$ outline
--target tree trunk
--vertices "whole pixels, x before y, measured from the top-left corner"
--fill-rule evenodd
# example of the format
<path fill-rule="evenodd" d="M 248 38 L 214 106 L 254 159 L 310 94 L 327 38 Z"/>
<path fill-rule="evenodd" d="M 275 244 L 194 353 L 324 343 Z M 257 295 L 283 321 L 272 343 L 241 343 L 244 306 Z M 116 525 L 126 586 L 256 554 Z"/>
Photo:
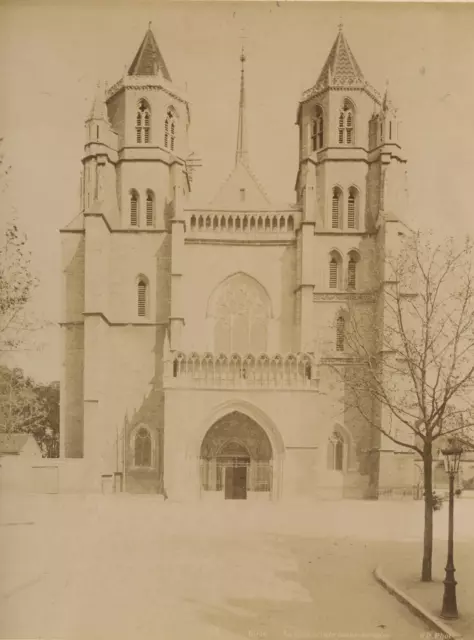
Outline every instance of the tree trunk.
<path fill-rule="evenodd" d="M 432 473 L 432 443 L 429 442 L 424 444 L 423 457 L 424 485 L 424 538 L 423 555 L 421 581 L 426 582 L 432 581 L 432 563 L 433 541 L 433 496 Z"/>

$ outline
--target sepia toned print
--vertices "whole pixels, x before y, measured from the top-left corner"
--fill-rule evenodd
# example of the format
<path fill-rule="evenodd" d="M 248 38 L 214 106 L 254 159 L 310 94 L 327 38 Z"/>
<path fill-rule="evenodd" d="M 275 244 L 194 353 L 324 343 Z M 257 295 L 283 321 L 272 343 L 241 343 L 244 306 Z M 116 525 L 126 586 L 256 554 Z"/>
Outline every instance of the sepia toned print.
<path fill-rule="evenodd" d="M 473 242 L 461 232 L 429 231 L 413 212 L 402 114 L 388 79 L 372 85 L 368 78 L 381 76 L 376 52 L 365 53 L 354 9 L 346 25 L 343 7 L 323 10 L 317 58 L 307 46 L 312 76 L 301 75 L 290 122 L 280 121 L 263 100 L 268 87 L 260 48 L 277 37 L 265 31 L 270 9 L 197 3 L 152 10 L 130 28 L 136 44 L 114 48 L 114 65 L 104 62 L 109 34 L 97 48 L 97 71 L 85 98 L 85 141 L 76 174 L 80 179 L 78 198 L 58 215 L 56 282 L 61 317 L 36 326 L 31 314 L 37 283 L 28 227 L 8 213 L 0 266 L 0 346 L 5 355 L 0 368 L 0 474 L 2 497 L 2 638 L 223 638 L 388 638 L 468 637 L 474 630 L 472 542 L 474 498 L 473 323 L 474 315 Z M 39 383 L 37 374 L 24 363 L 32 329 L 56 331 L 50 342 L 59 345 L 53 370 L 60 383 Z M 214 69 L 227 65 L 225 90 L 212 89 L 212 59 L 220 54 L 209 38 L 193 36 L 204 17 L 230 37 Z M 289 26 L 319 15 L 316 2 L 286 10 Z M 281 102 L 289 101 L 285 79 L 292 72 L 282 56 L 267 73 L 280 73 Z M 191 53 L 208 63 L 191 67 L 203 77 L 187 84 L 186 59 Z M 281 168 L 276 153 L 293 158 L 291 181 Z M 10 163 L 7 128 L 2 166 Z M 360 4 L 369 24 L 376 16 Z M 162 43 L 178 42 L 171 54 Z M 352 46 L 352 30 L 363 55 Z M 286 144 L 293 126 L 294 148 Z"/>

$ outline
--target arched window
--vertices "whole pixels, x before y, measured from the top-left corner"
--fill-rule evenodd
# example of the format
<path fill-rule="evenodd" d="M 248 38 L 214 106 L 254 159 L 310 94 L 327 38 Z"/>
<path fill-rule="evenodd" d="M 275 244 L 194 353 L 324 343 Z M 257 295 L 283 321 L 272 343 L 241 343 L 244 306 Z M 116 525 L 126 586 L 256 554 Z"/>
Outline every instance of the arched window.
<path fill-rule="evenodd" d="M 342 201 L 342 192 L 340 188 L 337 187 L 333 189 L 332 201 L 331 214 L 331 227 L 334 229 L 338 229 L 341 227 L 342 207 L 341 205 Z"/>
<path fill-rule="evenodd" d="M 174 111 L 171 107 L 167 112 L 165 120 L 164 143 L 165 148 L 169 148 L 173 152 L 175 148 L 176 128 L 176 116 Z"/>
<path fill-rule="evenodd" d="M 144 317 L 147 315 L 148 297 L 148 284 L 145 278 L 141 277 L 138 282 L 137 287 L 137 309 L 139 317 Z"/>
<path fill-rule="evenodd" d="M 155 200 L 153 191 L 149 190 L 147 191 L 146 206 L 146 226 L 151 228 L 154 224 L 155 218 Z"/>
<path fill-rule="evenodd" d="M 138 144 L 147 143 L 151 142 L 151 112 L 149 104 L 146 100 L 143 99 L 139 102 L 136 119 L 136 140 Z"/>
<path fill-rule="evenodd" d="M 355 252 L 351 252 L 349 255 L 348 267 L 347 278 L 347 288 L 352 290 L 356 289 L 357 283 L 357 264 L 359 260 L 359 255 Z"/>
<path fill-rule="evenodd" d="M 321 107 L 318 104 L 315 109 L 315 113 L 314 118 L 312 122 L 312 150 L 315 151 L 322 148 L 324 140 L 324 131 L 323 124 L 324 126 L 323 112 Z"/>
<path fill-rule="evenodd" d="M 343 316 L 339 316 L 336 321 L 336 351 L 344 351 L 345 333 L 345 320 Z"/>
<path fill-rule="evenodd" d="M 340 273 L 342 260 L 340 255 L 335 251 L 330 254 L 329 269 L 329 288 L 334 289 L 340 288 Z"/>
<path fill-rule="evenodd" d="M 214 352 L 219 353 L 259 353 L 267 351 L 268 327 L 271 314 L 270 301 L 266 292 L 258 282 L 246 274 L 240 273 L 229 278 L 222 283 L 211 299 L 211 310 L 210 314 L 214 320 Z"/>
<path fill-rule="evenodd" d="M 352 187 L 349 190 L 348 198 L 347 211 L 347 225 L 349 229 L 358 229 L 358 192 L 356 188 Z"/>
<path fill-rule="evenodd" d="M 350 100 L 345 99 L 339 115 L 338 126 L 338 140 L 339 144 L 346 144 L 350 145 L 354 144 L 354 107 Z"/>
<path fill-rule="evenodd" d="M 130 225 L 135 227 L 139 225 L 139 196 L 137 191 L 133 190 L 130 193 Z"/>
<path fill-rule="evenodd" d="M 334 431 L 332 435 L 329 439 L 328 446 L 328 469 L 338 471 L 343 471 L 344 467 L 344 440 L 342 436 L 338 431 Z"/>
<path fill-rule="evenodd" d="M 140 427 L 136 433 L 134 443 L 134 465 L 137 467 L 152 467 L 152 440 L 151 435 L 148 429 L 144 427 Z"/>

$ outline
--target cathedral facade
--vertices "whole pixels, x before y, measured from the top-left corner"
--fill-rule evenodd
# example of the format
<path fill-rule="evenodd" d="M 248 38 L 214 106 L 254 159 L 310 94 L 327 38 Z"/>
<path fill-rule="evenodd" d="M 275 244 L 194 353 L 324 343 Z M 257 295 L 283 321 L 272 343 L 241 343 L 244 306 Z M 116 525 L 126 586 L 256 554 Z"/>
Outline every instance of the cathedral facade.
<path fill-rule="evenodd" d="M 201 499 L 218 501 L 226 499 L 275 500 L 286 498 L 376 497 L 386 487 L 412 487 L 412 459 L 347 407 L 336 370 L 349 362 L 344 336 L 350 308 L 373 308 L 378 322 L 383 323 L 384 255 L 400 234 L 399 215 L 405 206 L 405 162 L 399 140 L 399 122 L 387 94 L 383 97 L 366 81 L 341 28 L 315 85 L 301 95 L 297 112 L 299 151 L 294 204 L 274 204 L 252 171 L 248 154 L 245 115 L 245 56 L 242 51 L 235 166 L 206 209 L 192 207 L 193 155 L 187 144 L 191 110 L 185 96 L 175 85 L 150 28 L 126 74 L 113 87 L 99 91 L 87 120 L 80 212 L 61 233 L 64 286 L 64 356 L 61 395 L 61 439 L 64 458 L 84 458 L 86 490 L 99 490 L 104 477 L 122 477 L 125 492 L 162 494 L 178 500 Z M 389 418 L 373 407 L 380 421 Z"/>

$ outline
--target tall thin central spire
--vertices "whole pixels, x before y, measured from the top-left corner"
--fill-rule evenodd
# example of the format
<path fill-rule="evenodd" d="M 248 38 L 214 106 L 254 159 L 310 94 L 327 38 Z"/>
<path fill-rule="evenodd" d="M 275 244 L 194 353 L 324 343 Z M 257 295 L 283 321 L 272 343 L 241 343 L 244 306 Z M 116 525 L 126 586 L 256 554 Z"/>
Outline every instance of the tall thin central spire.
<path fill-rule="evenodd" d="M 241 65 L 241 75 L 240 92 L 239 107 L 238 130 L 237 137 L 236 160 L 236 166 L 238 162 L 246 161 L 247 157 L 247 141 L 245 117 L 245 71 L 244 67 L 246 59 L 243 46 L 240 57 Z"/>

